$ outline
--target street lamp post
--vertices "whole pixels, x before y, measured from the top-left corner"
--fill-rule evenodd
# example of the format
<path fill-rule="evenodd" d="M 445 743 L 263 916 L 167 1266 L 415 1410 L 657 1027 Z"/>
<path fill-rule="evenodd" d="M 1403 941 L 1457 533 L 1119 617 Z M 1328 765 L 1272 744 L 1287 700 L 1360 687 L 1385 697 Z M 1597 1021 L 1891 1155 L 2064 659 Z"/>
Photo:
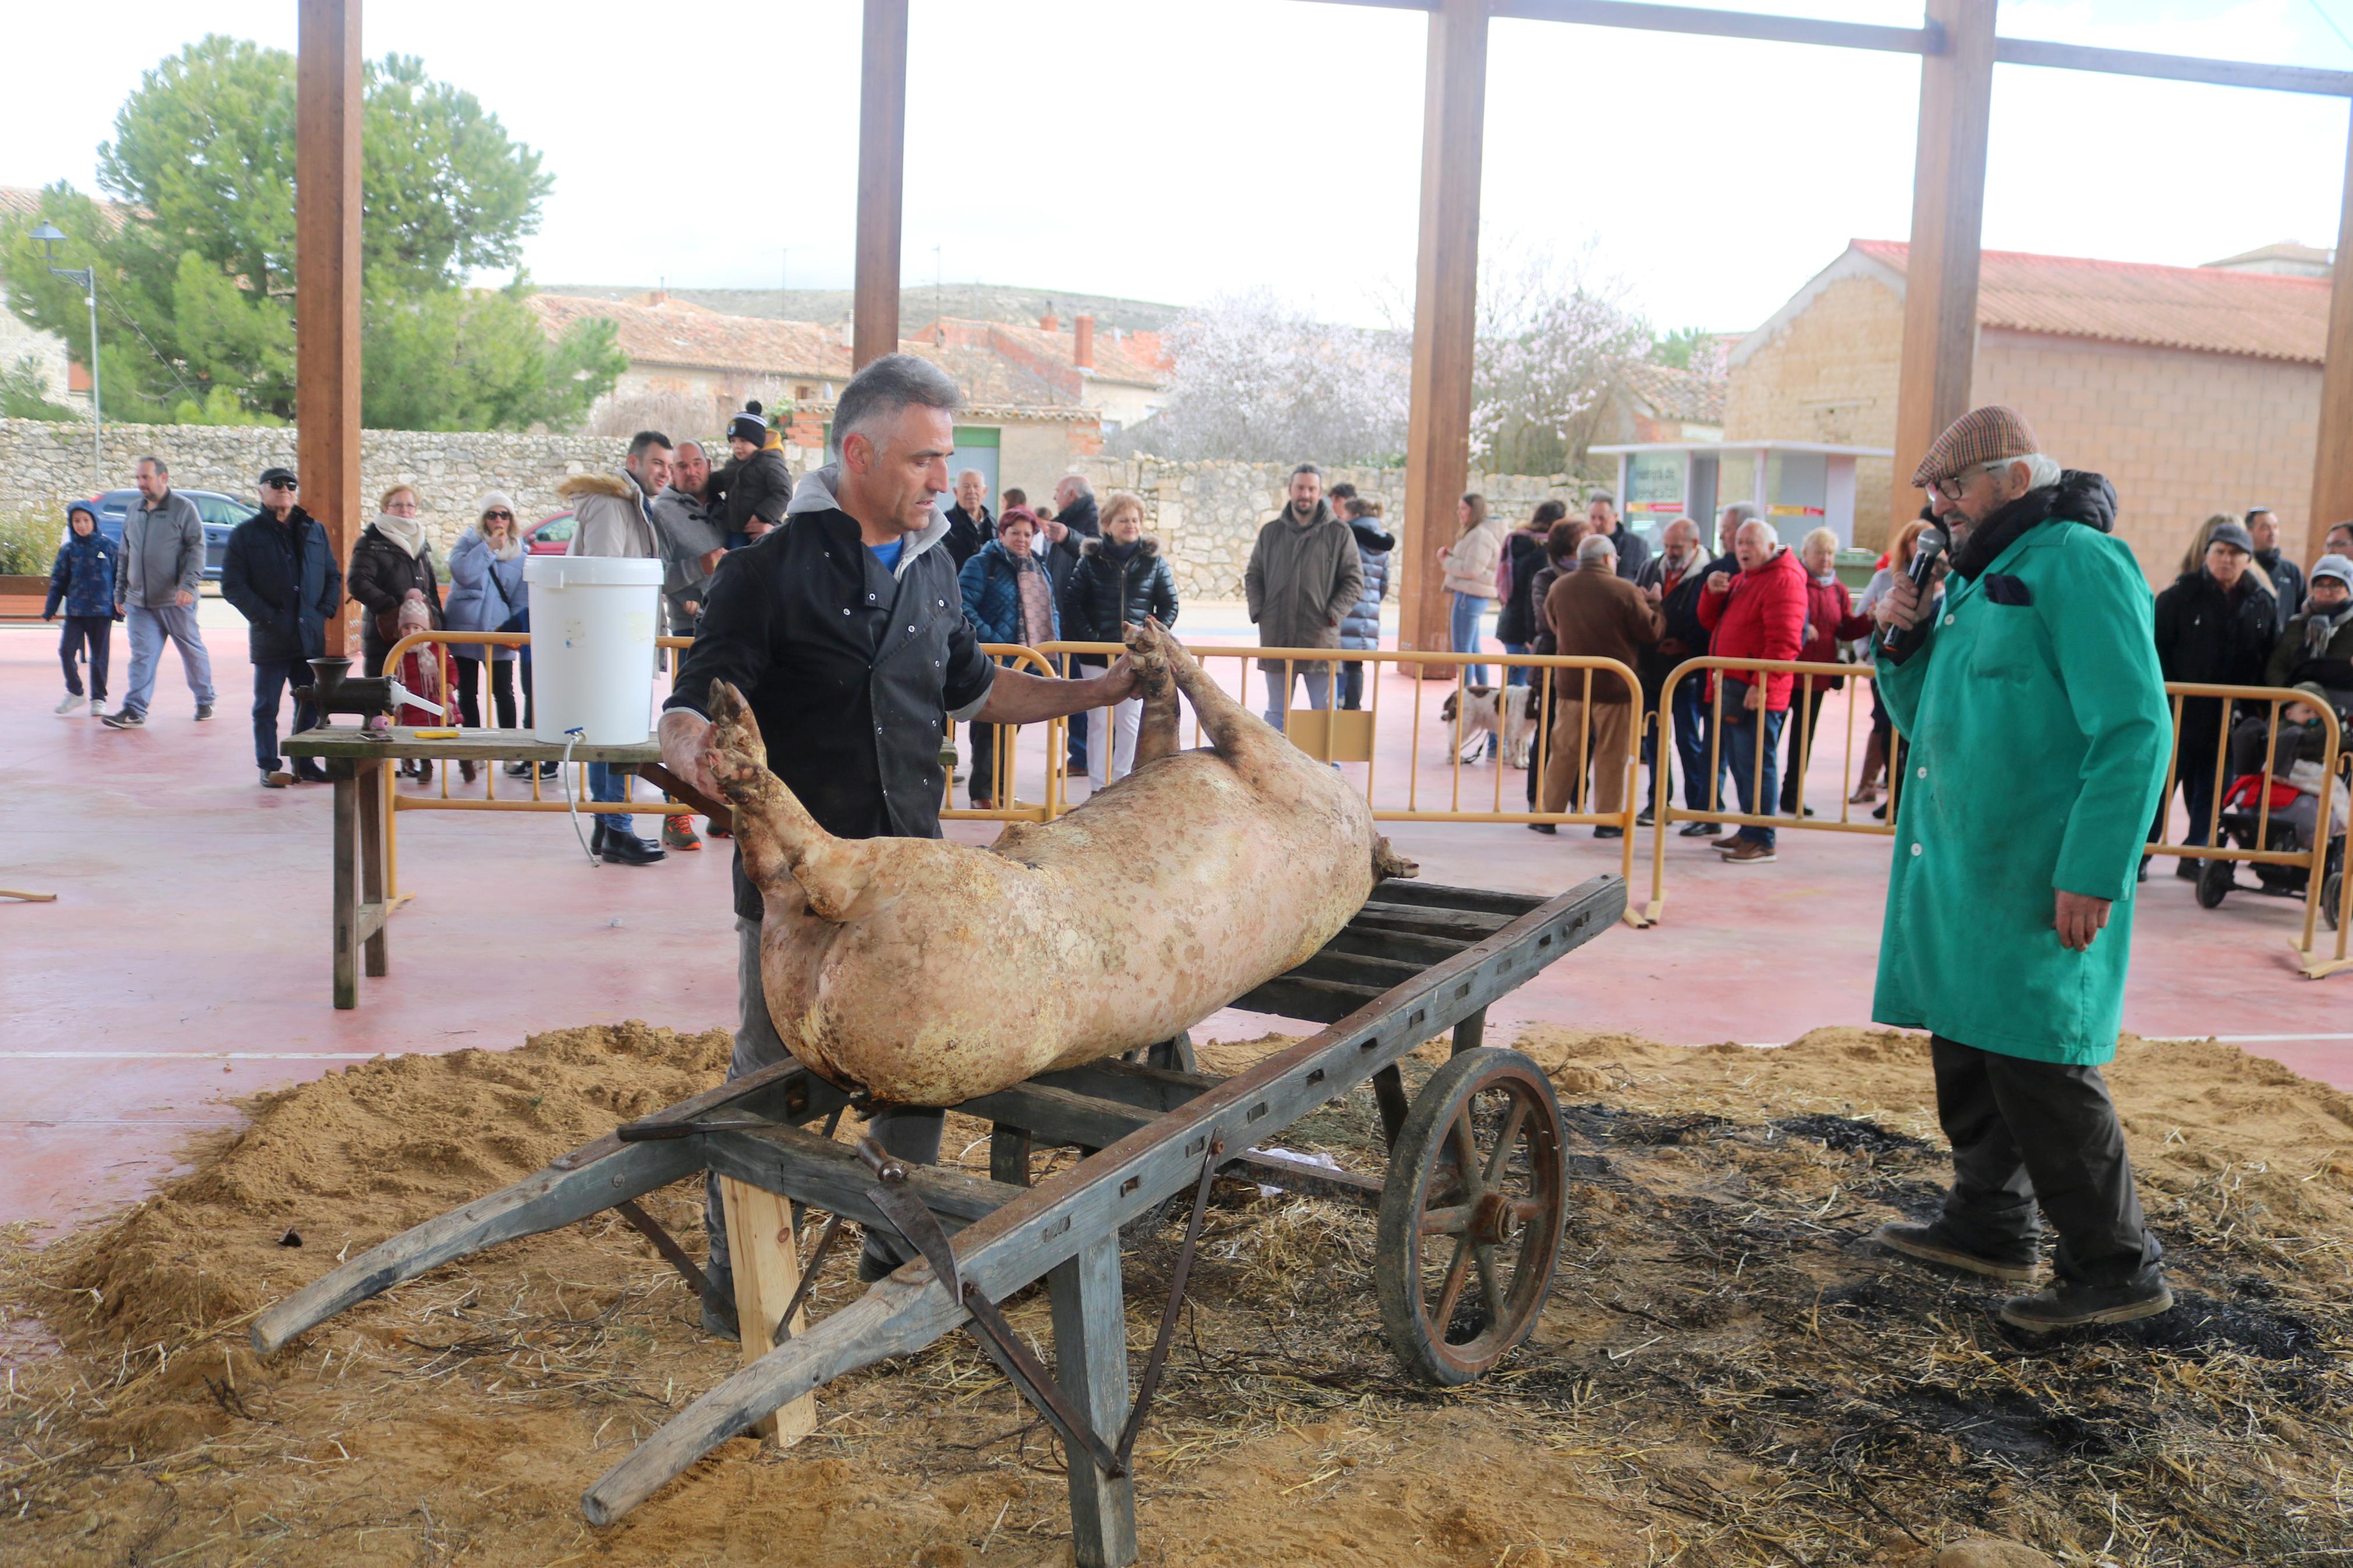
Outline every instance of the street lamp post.
<path fill-rule="evenodd" d="M 102 406 L 100 397 L 95 264 L 81 269 L 60 268 L 54 266 L 54 244 L 68 237 L 53 225 L 44 221 L 29 237 L 42 243 L 50 274 L 76 280 L 84 286 L 90 316 L 90 364 L 93 420 L 93 491 L 103 490 L 102 426 Z"/>

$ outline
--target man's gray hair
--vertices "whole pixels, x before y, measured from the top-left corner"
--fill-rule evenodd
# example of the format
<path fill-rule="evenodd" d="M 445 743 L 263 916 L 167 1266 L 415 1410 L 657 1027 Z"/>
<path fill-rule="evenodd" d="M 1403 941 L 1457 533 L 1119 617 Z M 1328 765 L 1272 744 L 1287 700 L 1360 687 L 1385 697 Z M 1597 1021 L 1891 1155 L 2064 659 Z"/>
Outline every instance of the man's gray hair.
<path fill-rule="evenodd" d="M 1067 486 L 1079 497 L 1092 498 L 1094 494 L 1091 481 L 1082 474 L 1072 472 L 1065 475 L 1058 485 L 1058 489 L 1062 486 Z"/>
<path fill-rule="evenodd" d="M 2030 470 L 2029 489 L 2046 488 L 2057 484 L 2062 475 L 2062 467 L 2055 458 L 2045 453 L 2037 452 L 2021 457 L 2012 461 L 2026 463 Z"/>
<path fill-rule="evenodd" d="M 932 408 L 954 415 L 961 410 L 965 402 L 954 381 L 940 367 L 916 354 L 894 353 L 873 361 L 849 379 L 838 401 L 829 437 L 830 451 L 838 458 L 849 436 L 860 433 L 873 438 L 875 426 L 896 419 L 910 405 Z"/>
<path fill-rule="evenodd" d="M 967 468 L 959 471 L 955 477 L 955 484 L 960 486 L 965 478 L 979 479 L 986 487 L 987 478 L 979 469 Z"/>
<path fill-rule="evenodd" d="M 1617 552 L 1610 539 L 1599 534 L 1589 534 L 1579 542 L 1577 558 L 1580 570 L 1614 563 L 1617 556 Z"/>
<path fill-rule="evenodd" d="M 134 464 L 134 468 L 140 464 L 151 465 L 159 474 L 168 475 L 170 471 L 168 462 L 161 457 L 150 454 L 141 456 Z"/>
<path fill-rule="evenodd" d="M 1314 462 L 1302 462 L 1294 468 L 1291 477 L 1294 479 L 1302 475 L 1312 475 L 1321 480 L 1324 476 L 1322 468 Z"/>
<path fill-rule="evenodd" d="M 1723 508 L 1719 515 L 1720 521 L 1729 521 L 1741 525 L 1759 519 L 1759 508 L 1756 502 L 1743 500 L 1731 503 Z"/>
<path fill-rule="evenodd" d="M 699 457 L 707 458 L 707 453 L 702 442 L 693 438 L 686 438 L 676 443 L 673 450 L 681 452 L 690 447 L 695 449 Z"/>

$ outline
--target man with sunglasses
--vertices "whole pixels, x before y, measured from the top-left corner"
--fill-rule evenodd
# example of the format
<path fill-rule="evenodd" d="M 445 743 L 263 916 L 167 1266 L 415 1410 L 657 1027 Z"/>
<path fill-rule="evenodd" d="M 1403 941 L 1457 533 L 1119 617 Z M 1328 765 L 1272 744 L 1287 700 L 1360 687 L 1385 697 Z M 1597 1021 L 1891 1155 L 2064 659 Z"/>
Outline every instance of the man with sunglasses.
<path fill-rule="evenodd" d="M 2151 1317 L 2171 1306 L 2158 1243 L 2145 1224 L 2116 1114 L 2098 1067 L 2114 1058 L 2126 973 L 2137 861 L 2167 767 L 2171 723 L 2155 649 L 2151 591 L 2130 549 L 2112 535 L 2116 492 L 2102 475 L 2061 470 L 2016 410 L 1993 405 L 1968 412 L 1935 441 L 1915 475 L 1950 539 L 1949 578 L 1940 605 L 1904 575 L 1875 607 L 1877 680 L 1896 728 L 1908 737 L 1873 1018 L 1929 1032 L 1939 1117 L 1953 1149 L 1954 1182 L 1936 1219 L 1882 1226 L 1873 1238 L 1904 1257 L 2015 1282 L 2033 1279 L 2039 1266 L 2038 1202 L 2058 1233 L 2052 1285 L 2004 1304 L 2003 1321 L 2031 1332 Z"/>
<path fill-rule="evenodd" d="M 222 595 L 248 620 L 248 646 L 254 674 L 253 731 L 261 785 L 281 789 L 294 782 L 327 783 L 327 773 L 314 759 L 297 759 L 290 773 L 281 767 L 277 730 L 281 689 L 303 689 L 311 684 L 307 660 L 325 654 L 325 626 L 343 599 L 343 575 L 323 526 L 298 505 L 299 481 L 292 469 L 273 466 L 259 476 L 260 510 L 233 530 L 223 556 Z M 315 726 L 319 716 L 309 703 L 297 700 L 292 731 L 298 733 Z"/>

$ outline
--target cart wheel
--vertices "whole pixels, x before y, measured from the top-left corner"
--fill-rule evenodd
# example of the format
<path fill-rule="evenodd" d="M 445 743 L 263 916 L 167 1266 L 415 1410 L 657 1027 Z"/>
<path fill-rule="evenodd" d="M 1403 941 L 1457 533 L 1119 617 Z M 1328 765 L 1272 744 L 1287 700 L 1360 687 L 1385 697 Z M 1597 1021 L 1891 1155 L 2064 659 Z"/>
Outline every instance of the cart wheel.
<path fill-rule="evenodd" d="M 1123 1053 L 1119 1058 L 1122 1062 L 1161 1069 L 1191 1072 L 1197 1070 L 1197 1058 L 1188 1031 L 1181 1031 L 1176 1037 Z"/>
<path fill-rule="evenodd" d="M 2210 858 L 2201 867 L 2195 889 L 2197 900 L 2201 908 L 2211 910 L 2220 907 L 2234 885 L 2236 861 Z"/>
<path fill-rule="evenodd" d="M 1155 1068 L 1190 1073 L 1198 1071 L 1198 1059 L 1188 1031 L 1180 1031 L 1175 1037 L 1154 1044 L 1147 1049 L 1145 1064 Z"/>
<path fill-rule="evenodd" d="M 1565 1167 L 1560 1115 L 1552 1086 L 1537 1065 L 1515 1050 L 1481 1048 L 1455 1057 L 1436 1072 L 1417 1096 L 1392 1147 L 1389 1173 L 1379 1202 L 1374 1279 L 1388 1339 L 1408 1373 L 1441 1387 L 1465 1384 L 1488 1371 L 1533 1330 L 1550 1288 L 1566 1219 Z"/>
<path fill-rule="evenodd" d="M 2321 913 L 2328 930 L 2335 931 L 2338 925 L 2339 900 L 2342 889 L 2342 871 L 2331 870 L 2325 879 L 2322 892 L 2323 900 Z"/>

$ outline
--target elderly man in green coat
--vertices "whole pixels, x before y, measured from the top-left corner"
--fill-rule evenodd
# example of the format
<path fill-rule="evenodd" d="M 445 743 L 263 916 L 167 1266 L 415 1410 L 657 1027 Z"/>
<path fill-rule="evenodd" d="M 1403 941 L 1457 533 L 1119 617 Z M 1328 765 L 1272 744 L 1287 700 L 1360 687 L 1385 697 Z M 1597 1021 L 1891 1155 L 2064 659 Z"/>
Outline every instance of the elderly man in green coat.
<path fill-rule="evenodd" d="M 1968 413 L 1939 437 L 1916 472 L 1952 542 L 1943 599 L 1927 604 L 1905 578 L 1878 605 L 1878 682 L 1897 729 L 1908 739 L 1873 1017 L 1930 1031 L 1940 1120 L 1953 1147 L 1955 1181 L 1936 1220 L 1882 1226 L 1874 1238 L 1901 1255 L 2009 1280 L 2031 1280 L 2038 1260 L 2037 1199 L 2058 1234 L 2052 1284 L 2004 1304 L 2003 1321 L 2031 1332 L 2153 1316 L 2172 1305 L 2099 1065 L 2112 1059 L 2120 1026 L 2137 862 L 2167 766 L 2170 721 L 2153 642 L 2151 594 L 2129 548 L 2112 536 L 2116 494 L 2103 476 L 2059 469 L 2016 411 L 1993 405 Z"/>

